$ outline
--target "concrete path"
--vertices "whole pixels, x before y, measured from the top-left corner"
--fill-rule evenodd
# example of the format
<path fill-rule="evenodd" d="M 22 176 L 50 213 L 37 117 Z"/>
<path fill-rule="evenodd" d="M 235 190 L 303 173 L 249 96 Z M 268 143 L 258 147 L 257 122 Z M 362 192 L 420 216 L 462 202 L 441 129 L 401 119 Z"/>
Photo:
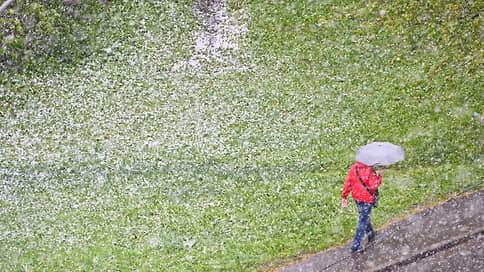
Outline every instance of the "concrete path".
<path fill-rule="evenodd" d="M 302 261 L 279 270 L 279 272 L 348 271 L 484 271 L 484 189 L 470 194 L 449 200 L 439 205 L 410 216 L 377 232 L 377 236 L 374 242 L 370 244 L 363 244 L 365 252 L 353 254 L 350 251 L 351 242 L 340 247 L 317 254 Z"/>

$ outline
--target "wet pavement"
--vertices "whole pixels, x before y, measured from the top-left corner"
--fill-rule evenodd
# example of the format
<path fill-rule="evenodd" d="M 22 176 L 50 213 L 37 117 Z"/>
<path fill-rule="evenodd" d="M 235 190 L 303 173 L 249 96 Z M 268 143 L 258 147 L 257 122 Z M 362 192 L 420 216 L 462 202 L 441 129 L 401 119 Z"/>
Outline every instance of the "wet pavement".
<path fill-rule="evenodd" d="M 344 271 L 484 271 L 484 189 L 470 194 L 449 200 L 437 206 L 419 212 L 378 231 L 375 241 L 370 244 L 363 244 L 365 252 L 354 254 L 350 253 L 351 242 L 340 247 L 317 254 L 304 260 L 279 270 L 279 272 Z"/>

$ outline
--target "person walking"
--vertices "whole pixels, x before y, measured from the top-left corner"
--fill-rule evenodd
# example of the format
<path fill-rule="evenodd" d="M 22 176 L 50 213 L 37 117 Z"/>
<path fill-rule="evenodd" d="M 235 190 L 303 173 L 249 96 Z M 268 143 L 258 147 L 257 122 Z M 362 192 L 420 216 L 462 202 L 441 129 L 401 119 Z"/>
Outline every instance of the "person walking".
<path fill-rule="evenodd" d="M 368 237 L 368 242 L 372 242 L 375 238 L 376 234 L 371 224 L 370 215 L 372 207 L 376 207 L 377 189 L 381 185 L 383 170 L 379 170 L 378 176 L 374 168 L 357 161 L 356 163 L 352 165 L 348 173 L 342 192 L 342 205 L 345 209 L 347 206 L 347 198 L 350 192 L 357 205 L 359 216 L 355 237 L 351 247 L 351 252 L 353 253 L 362 251 L 361 246 L 361 241 L 366 233 Z"/>

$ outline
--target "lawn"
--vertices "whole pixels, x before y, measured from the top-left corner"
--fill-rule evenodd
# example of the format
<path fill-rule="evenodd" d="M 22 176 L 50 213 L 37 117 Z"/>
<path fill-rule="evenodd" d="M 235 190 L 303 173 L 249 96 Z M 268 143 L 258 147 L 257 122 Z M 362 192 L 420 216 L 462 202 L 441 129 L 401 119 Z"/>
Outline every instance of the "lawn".
<path fill-rule="evenodd" d="M 435 1 L 419 6 L 418 1 L 254 1 L 230 0 L 224 6 L 223 23 L 233 28 L 210 29 L 194 12 L 190 1 L 117 1 L 100 12 L 99 34 L 95 40 L 77 45 L 87 53 L 80 58 L 62 60 L 62 51 L 37 67 L 0 71 L 0 271 L 256 271 L 274 267 L 297 256 L 316 252 L 350 241 L 354 235 L 357 213 L 355 205 L 342 210 L 340 193 L 357 148 L 372 141 L 389 141 L 406 149 L 406 160 L 385 170 L 380 205 L 372 214 L 373 225 L 380 226 L 423 205 L 450 197 L 483 180 L 483 27 L 480 3 L 455 4 L 451 1 Z M 228 35 L 228 46 L 196 47 L 197 38 L 214 32 Z"/>

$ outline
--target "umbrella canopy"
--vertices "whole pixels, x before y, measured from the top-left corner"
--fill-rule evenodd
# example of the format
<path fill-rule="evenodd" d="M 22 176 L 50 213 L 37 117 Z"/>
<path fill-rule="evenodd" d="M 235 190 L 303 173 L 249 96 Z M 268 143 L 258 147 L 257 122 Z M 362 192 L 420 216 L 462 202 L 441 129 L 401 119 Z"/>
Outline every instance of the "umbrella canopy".
<path fill-rule="evenodd" d="M 400 147 L 396 145 L 392 144 L 388 142 L 374 142 L 367 145 L 363 146 L 357 151 L 356 156 L 356 161 L 364 164 L 370 166 L 385 166 L 390 165 L 403 160 L 405 156 L 404 150 Z"/>

